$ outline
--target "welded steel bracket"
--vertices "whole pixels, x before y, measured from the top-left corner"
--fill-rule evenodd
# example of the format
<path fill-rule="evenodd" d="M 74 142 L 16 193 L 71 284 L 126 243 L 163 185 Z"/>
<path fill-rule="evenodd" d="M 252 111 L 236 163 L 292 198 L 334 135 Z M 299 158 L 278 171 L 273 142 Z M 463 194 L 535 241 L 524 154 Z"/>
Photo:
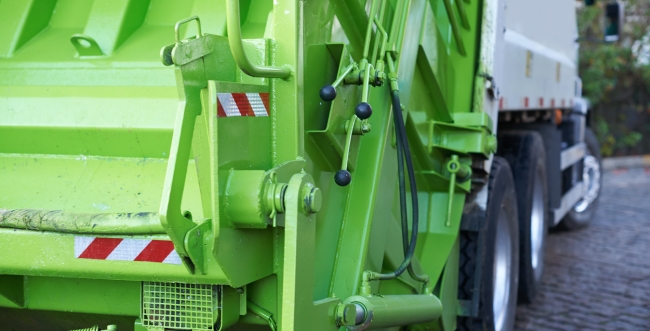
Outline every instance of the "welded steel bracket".
<path fill-rule="evenodd" d="M 429 137 L 427 147 L 430 152 L 437 150 L 445 155 L 460 154 L 472 154 L 481 155 L 486 158 L 496 151 L 496 137 L 490 133 L 487 127 L 481 127 L 469 126 L 462 122 L 452 124 L 435 121 L 429 121 Z"/>

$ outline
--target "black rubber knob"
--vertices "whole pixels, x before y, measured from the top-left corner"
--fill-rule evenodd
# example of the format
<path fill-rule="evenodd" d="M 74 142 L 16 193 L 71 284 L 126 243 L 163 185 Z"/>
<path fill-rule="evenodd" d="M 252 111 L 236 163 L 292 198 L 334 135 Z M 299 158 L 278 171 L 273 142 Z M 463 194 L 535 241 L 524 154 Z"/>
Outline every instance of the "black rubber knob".
<path fill-rule="evenodd" d="M 336 97 L 336 90 L 333 86 L 329 85 L 327 85 L 322 88 L 319 93 L 320 97 L 323 101 L 329 102 L 335 99 Z"/>
<path fill-rule="evenodd" d="M 345 170 L 340 170 L 336 172 L 334 179 L 337 185 L 342 186 L 346 186 L 350 184 L 351 180 L 351 175 L 349 171 Z"/>
<path fill-rule="evenodd" d="M 365 102 L 360 102 L 355 108 L 355 113 L 358 118 L 362 120 L 368 119 L 372 114 L 372 108 L 369 104 Z"/>

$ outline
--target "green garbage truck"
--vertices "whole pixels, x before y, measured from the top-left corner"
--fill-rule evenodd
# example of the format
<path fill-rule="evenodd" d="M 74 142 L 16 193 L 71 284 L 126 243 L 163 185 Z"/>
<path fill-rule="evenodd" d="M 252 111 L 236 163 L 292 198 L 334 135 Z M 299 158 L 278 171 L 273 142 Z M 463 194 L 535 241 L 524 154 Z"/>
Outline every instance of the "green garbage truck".
<path fill-rule="evenodd" d="M 587 103 L 581 97 L 577 68 L 575 1 L 557 0 L 0 0 L 0 330 L 87 330 L 152 331 L 175 330 L 513 330 L 516 302 L 531 302 L 540 288 L 547 230 L 557 225 L 572 230 L 588 225 L 598 202 L 601 172 L 598 144 L 588 125 Z"/>

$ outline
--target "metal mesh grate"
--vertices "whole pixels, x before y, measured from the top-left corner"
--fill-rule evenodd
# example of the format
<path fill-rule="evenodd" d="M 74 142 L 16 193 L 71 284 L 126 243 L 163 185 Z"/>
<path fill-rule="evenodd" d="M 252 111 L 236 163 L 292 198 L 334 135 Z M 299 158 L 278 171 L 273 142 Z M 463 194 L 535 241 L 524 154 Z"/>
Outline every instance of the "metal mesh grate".
<path fill-rule="evenodd" d="M 217 286 L 197 284 L 150 282 L 143 282 L 142 318 L 143 326 L 150 327 L 197 330 L 213 330 L 217 312 Z"/>

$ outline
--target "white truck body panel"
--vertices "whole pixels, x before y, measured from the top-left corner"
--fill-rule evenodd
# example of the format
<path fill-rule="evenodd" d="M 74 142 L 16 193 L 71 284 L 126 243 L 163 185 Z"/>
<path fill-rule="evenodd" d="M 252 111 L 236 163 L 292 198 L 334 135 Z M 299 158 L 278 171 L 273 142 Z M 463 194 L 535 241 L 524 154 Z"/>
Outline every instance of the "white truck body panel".
<path fill-rule="evenodd" d="M 575 2 L 571 0 L 505 0 L 505 24 L 503 50 L 503 69 L 499 87 L 499 110 L 504 111 L 568 108 L 572 108 L 576 94 L 577 64 L 577 31 Z"/>

